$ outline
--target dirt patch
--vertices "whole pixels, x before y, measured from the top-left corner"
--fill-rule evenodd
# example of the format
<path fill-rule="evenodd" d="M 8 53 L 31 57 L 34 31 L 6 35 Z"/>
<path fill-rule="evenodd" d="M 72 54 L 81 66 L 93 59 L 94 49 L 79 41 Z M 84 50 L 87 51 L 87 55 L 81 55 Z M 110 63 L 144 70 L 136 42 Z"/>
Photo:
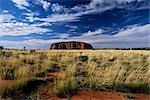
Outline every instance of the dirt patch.
<path fill-rule="evenodd" d="M 42 87 L 41 85 L 37 91 L 32 93 L 30 97 L 41 100 L 48 100 L 46 99 L 50 98 L 54 96 L 53 89 L 53 84 L 48 84 L 43 86 Z"/>
<path fill-rule="evenodd" d="M 82 91 L 76 92 L 78 93 L 70 98 L 72 100 L 149 100 L 150 96 L 149 94 L 137 94 L 139 93 L 131 94 L 122 93 L 114 92 L 110 92 L 102 91 L 98 92 L 90 90 L 88 91 Z M 46 100 L 68 100 L 68 98 L 51 97 L 50 97 L 50 98 Z"/>
<path fill-rule="evenodd" d="M 6 86 L 4 85 L 9 86 L 10 86 L 14 85 L 15 81 L 16 80 L 0 80 L 0 86 Z"/>
<path fill-rule="evenodd" d="M 0 80 L 0 100 L 2 97 L 6 97 L 5 98 L 9 96 L 13 96 L 11 94 L 13 93 L 12 89 L 15 83 L 15 81 L 13 80 Z"/>
<path fill-rule="evenodd" d="M 150 100 L 150 94 L 143 94 L 135 93 L 137 94 L 133 94 L 135 95 L 135 99 L 138 100 Z"/>
<path fill-rule="evenodd" d="M 103 92 L 89 91 L 80 91 L 82 92 L 78 92 L 77 95 L 72 96 L 72 100 L 124 100 L 123 94 L 122 96 L 121 94 L 114 92 Z"/>
<path fill-rule="evenodd" d="M 90 90 L 92 91 L 82 91 L 76 92 L 78 93 L 70 98 L 72 100 L 125 100 L 124 96 L 119 93 L 111 92 L 98 92 L 94 91 Z M 60 98 L 56 97 L 52 97 L 47 100 L 66 100 L 70 97 L 66 98 Z"/>

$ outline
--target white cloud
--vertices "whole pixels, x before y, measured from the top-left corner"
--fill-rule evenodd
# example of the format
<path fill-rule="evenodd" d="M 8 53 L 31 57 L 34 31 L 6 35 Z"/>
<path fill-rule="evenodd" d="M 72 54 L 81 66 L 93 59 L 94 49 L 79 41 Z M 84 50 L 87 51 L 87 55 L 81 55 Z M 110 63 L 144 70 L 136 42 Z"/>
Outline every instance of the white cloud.
<path fill-rule="evenodd" d="M 7 13 L 3 13 L 1 14 L 0 15 L 0 23 L 13 21 L 15 18 L 13 15 Z"/>
<path fill-rule="evenodd" d="M 99 35 L 105 32 L 103 29 L 99 29 L 93 32 L 89 31 L 88 32 L 83 34 L 83 36 L 88 36 Z"/>
<path fill-rule="evenodd" d="M 57 36 L 61 39 L 64 39 L 69 37 L 69 34 L 65 33 L 62 33 Z"/>
<path fill-rule="evenodd" d="M 35 12 L 31 12 L 29 13 L 25 13 L 23 14 L 29 17 L 31 17 L 39 15 L 39 13 Z"/>
<path fill-rule="evenodd" d="M 35 22 L 34 17 L 40 14 L 35 12 L 31 12 L 29 13 L 24 13 L 25 17 L 26 16 L 24 20 L 30 22 L 34 22 L 34 20 Z"/>
<path fill-rule="evenodd" d="M 106 35 L 102 34 L 94 36 L 86 37 L 84 36 L 80 37 L 82 40 L 91 42 L 96 47 L 104 47 L 108 48 L 119 47 L 124 47 L 122 48 L 127 47 L 150 47 L 150 24 L 146 24 L 148 25 L 138 26 L 136 26 L 129 29 L 124 29 L 124 30 L 119 32 L 115 35 Z"/>
<path fill-rule="evenodd" d="M 150 24 L 149 24 L 142 26 L 138 26 L 131 28 L 121 31 L 117 34 L 116 33 L 115 37 L 122 37 L 131 36 L 135 37 L 136 36 L 140 37 L 142 35 L 148 34 L 147 35 L 149 34 L 150 36 Z"/>
<path fill-rule="evenodd" d="M 150 38 L 149 36 L 150 28 L 150 24 L 148 24 L 146 25 L 134 27 L 130 29 L 125 30 L 115 35 L 101 34 L 94 36 L 96 35 L 90 36 L 82 36 L 66 38 L 56 39 L 47 40 L 37 39 L 26 40 L 21 42 L 5 41 L 0 41 L 0 45 L 1 44 L 7 47 L 10 47 L 23 48 L 19 45 L 26 46 L 27 48 L 38 49 L 45 49 L 49 48 L 50 44 L 55 43 L 53 42 L 70 41 L 79 41 L 91 43 L 94 47 L 105 48 L 115 48 L 122 47 L 120 48 L 137 47 L 150 47 L 149 38 Z M 126 34 L 127 35 L 122 35 L 122 34 Z M 129 32 L 130 34 L 126 33 Z M 138 31 L 135 31 L 136 30 Z"/>
<path fill-rule="evenodd" d="M 89 10 L 93 11 L 88 13 L 101 12 L 111 9 L 116 8 L 121 8 L 119 7 L 127 9 L 128 7 L 128 10 L 138 9 L 139 8 L 134 8 L 134 5 L 132 9 L 132 6 L 127 7 L 131 2 L 136 1 L 136 3 L 138 3 L 142 1 L 145 1 L 143 0 L 91 0 L 91 3 L 87 5 L 85 5 L 86 7 L 86 11 L 91 11 Z"/>
<path fill-rule="evenodd" d="M 13 2 L 20 6 L 29 6 L 29 5 L 27 1 L 28 0 L 12 0 Z"/>
<path fill-rule="evenodd" d="M 35 16 L 34 21 L 41 21 L 54 23 L 53 22 L 55 23 L 56 22 L 68 22 L 77 21 L 78 17 L 78 15 L 74 14 L 53 14 L 47 17 L 43 18 L 41 18 L 36 17 Z"/>
<path fill-rule="evenodd" d="M 15 22 L 15 16 L 13 16 L 13 15 L 8 12 L 10 11 L 4 10 L 0 13 L 0 23 L 11 22 Z"/>
<path fill-rule="evenodd" d="M 133 27 L 129 29 L 125 29 L 122 31 L 121 31 L 114 35 L 102 34 L 96 35 L 95 37 L 95 35 L 88 37 L 90 36 L 83 36 L 85 35 L 78 37 L 84 39 L 91 42 L 112 42 L 127 41 L 131 41 L 129 40 L 133 41 L 137 39 L 140 39 L 138 40 L 142 39 L 143 36 L 145 39 L 145 40 L 143 38 L 143 41 L 148 40 L 147 39 L 150 33 L 150 24 L 145 24 L 147 25 Z M 147 38 L 145 38 L 146 36 Z"/>
<path fill-rule="evenodd" d="M 65 10 L 65 7 L 60 5 L 56 3 L 57 4 L 52 4 L 51 7 L 52 11 L 55 12 L 61 12 L 64 8 Z"/>
<path fill-rule="evenodd" d="M 113 5 L 114 6 L 118 6 L 123 4 L 130 3 L 134 1 L 140 2 L 145 0 L 92 0 L 90 4 L 89 3 L 89 8 L 95 8 L 108 6 Z"/>
<path fill-rule="evenodd" d="M 32 26 L 40 27 L 43 26 L 51 26 L 52 24 L 47 22 L 44 22 L 40 23 L 32 24 Z"/>
<path fill-rule="evenodd" d="M 71 29 L 77 29 L 79 27 L 77 26 L 67 24 L 65 27 L 67 27 Z"/>
<path fill-rule="evenodd" d="M 47 11 L 51 4 L 51 3 L 45 0 L 37 0 L 37 3 L 41 5 L 45 11 Z"/>
<path fill-rule="evenodd" d="M 24 9 L 28 11 L 31 11 L 27 9 L 28 8 L 25 8 L 29 6 L 29 2 L 28 4 L 27 0 L 12 0 L 12 2 L 16 4 L 14 5 L 20 9 Z"/>
<path fill-rule="evenodd" d="M 26 18 L 29 22 L 40 21 L 48 22 L 52 23 L 65 22 L 70 22 L 79 21 L 80 17 L 80 16 L 88 14 L 93 13 L 96 11 L 94 10 L 91 10 L 82 12 L 74 13 L 70 13 L 56 14 L 52 14 L 46 17 L 42 18 L 37 17 L 27 16 Z M 111 8 L 109 8 L 104 9 L 107 10 Z"/>
<path fill-rule="evenodd" d="M 45 10 L 49 10 L 48 9 L 50 5 L 50 3 L 45 1 L 43 3 L 43 7 Z"/>
<path fill-rule="evenodd" d="M 32 26 L 32 24 L 30 25 L 26 23 L 16 22 L 13 23 L 1 23 L 0 26 L 0 36 L 5 35 L 17 36 L 20 35 L 27 35 L 32 33 L 41 34 L 48 32 L 52 31 L 51 30 L 46 28 L 38 27 L 43 25 L 37 24 L 37 26 L 33 24 Z"/>
<path fill-rule="evenodd" d="M 25 21 L 32 22 L 36 21 L 35 20 L 33 16 L 26 16 Z"/>
<path fill-rule="evenodd" d="M 52 14 L 46 17 L 42 18 L 37 17 L 29 15 L 26 16 L 26 20 L 30 22 L 38 21 L 51 22 L 51 23 L 56 22 L 71 22 L 80 20 L 80 17 L 84 15 L 96 13 L 101 13 L 107 10 L 114 9 L 112 8 L 118 7 L 127 2 L 129 3 L 135 0 L 92 0 L 90 4 L 85 5 L 81 5 L 75 6 L 71 8 L 67 8 L 64 6 L 60 5 L 56 3 L 55 4 L 51 4 L 49 0 L 49 2 L 44 0 L 37 0 L 35 3 L 42 6 L 44 8 L 42 9 L 48 10 L 49 7 L 51 7 L 51 10 L 55 13 L 53 14 Z M 139 2 L 143 0 L 138 0 L 138 2 Z"/>
<path fill-rule="evenodd" d="M 15 18 L 15 16 L 14 16 L 9 13 L 10 12 L 5 10 L 1 12 L 0 15 L 0 36 L 7 35 L 13 36 L 26 35 L 34 33 L 38 34 L 42 34 L 47 32 L 51 32 L 53 30 L 46 28 L 41 28 L 44 26 L 51 26 L 52 24 L 48 22 L 42 22 L 31 24 L 21 22 L 17 22 Z M 38 13 L 33 12 L 31 13 L 26 13 L 23 15 L 25 15 L 29 17 L 33 17 L 33 19 L 35 15 L 38 15 Z M 33 20 L 34 22 L 34 19 Z"/>
<path fill-rule="evenodd" d="M 67 8 L 64 6 L 60 5 L 56 3 L 57 4 L 52 4 L 51 7 L 52 11 L 55 12 L 59 12 L 64 11 L 64 13 L 71 13 L 73 12 L 83 14 L 88 14 L 97 12 L 101 12 L 117 7 L 123 7 L 124 4 L 130 3 L 134 1 L 137 1 L 138 4 L 140 2 L 145 0 L 91 0 L 91 2 L 89 4 L 85 5 L 78 5 L 71 8 Z M 130 8 L 132 8 L 131 6 Z"/>
<path fill-rule="evenodd" d="M 9 13 L 9 11 L 7 10 L 3 10 L 2 13 Z"/>
<path fill-rule="evenodd" d="M 70 22 L 75 21 L 80 19 L 80 15 L 81 16 L 94 13 L 101 13 L 107 10 L 122 6 L 122 4 L 134 2 L 132 1 L 136 1 L 134 0 L 92 0 L 90 4 L 85 5 L 81 5 L 75 6 L 71 8 L 67 8 L 64 6 L 60 5 L 56 3 L 57 4 L 49 4 L 49 2 L 45 1 L 44 2 L 47 2 L 45 3 L 51 5 L 51 8 L 53 12 L 57 13 L 47 17 L 48 18 L 42 18 L 40 19 L 36 18 L 33 20 L 38 20 L 50 22 L 64 22 L 62 21 Z M 139 2 L 144 0 L 138 0 L 138 2 Z M 61 14 L 59 14 L 60 11 Z M 41 1 L 43 2 L 43 0 Z M 73 12 L 75 13 L 72 13 Z"/>

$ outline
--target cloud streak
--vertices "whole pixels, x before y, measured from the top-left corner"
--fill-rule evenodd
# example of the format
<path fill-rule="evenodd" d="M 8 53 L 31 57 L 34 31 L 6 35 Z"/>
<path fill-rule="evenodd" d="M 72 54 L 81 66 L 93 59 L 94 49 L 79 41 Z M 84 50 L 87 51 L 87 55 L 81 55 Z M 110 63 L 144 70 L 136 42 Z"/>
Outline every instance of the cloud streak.
<path fill-rule="evenodd" d="M 0 12 L 0 23 L 10 22 L 14 22 L 15 16 L 14 17 L 11 13 L 10 15 L 9 12 L 5 10 L 5 12 L 4 10 L 1 14 Z"/>
<path fill-rule="evenodd" d="M 15 22 L 13 23 L 1 23 L 0 26 L 0 36 L 6 35 L 13 36 L 28 35 L 34 33 L 38 34 L 42 34 L 48 32 L 52 31 L 50 29 L 39 27 L 42 26 L 46 25 L 49 23 L 36 24 L 32 24 L 30 25 L 26 23 L 19 22 Z"/>
<path fill-rule="evenodd" d="M 99 33 L 98 35 L 92 34 L 90 33 L 91 36 L 84 36 L 86 35 L 75 37 L 69 38 L 68 39 L 66 34 L 65 40 L 63 36 L 61 39 L 56 39 L 46 40 L 38 39 L 26 40 L 18 43 L 21 44 L 19 45 L 24 45 L 31 49 L 35 49 L 39 48 L 44 49 L 48 48 L 50 45 L 51 44 L 55 42 L 68 41 L 75 41 L 73 40 L 87 42 L 91 43 L 94 47 L 107 48 L 119 48 L 126 47 L 128 48 L 133 47 L 131 48 L 138 47 L 148 47 L 150 46 L 149 41 L 150 24 L 147 24 L 147 25 L 132 27 L 134 28 L 124 30 L 120 32 L 119 32 L 115 35 L 101 34 L 101 31 L 97 31 L 102 29 L 99 29 L 92 33 Z M 13 47 L 17 47 L 18 44 L 17 43 L 19 42 L 5 41 L 0 41 L 0 43 L 7 46 L 8 47 L 12 46 Z M 128 32 L 128 34 L 124 35 L 124 34 Z M 87 34 L 89 34 L 88 31 Z"/>
<path fill-rule="evenodd" d="M 27 0 L 10 0 L 15 4 L 16 8 L 17 6 L 18 8 L 24 10 L 22 9 L 26 10 L 30 12 L 31 11 L 26 8 L 27 7 L 29 6 L 29 2 L 28 4 Z"/>
<path fill-rule="evenodd" d="M 51 4 L 51 3 L 45 0 L 38 0 L 37 2 L 42 5 L 43 8 L 46 12 L 48 10 Z"/>

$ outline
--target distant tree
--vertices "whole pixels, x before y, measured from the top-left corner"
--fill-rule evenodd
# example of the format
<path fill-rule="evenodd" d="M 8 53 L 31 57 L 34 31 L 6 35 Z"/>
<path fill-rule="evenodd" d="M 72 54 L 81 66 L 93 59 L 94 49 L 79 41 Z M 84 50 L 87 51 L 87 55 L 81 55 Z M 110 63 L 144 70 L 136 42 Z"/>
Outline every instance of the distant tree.
<path fill-rule="evenodd" d="M 26 50 L 26 47 L 23 47 L 23 50 Z"/>
<path fill-rule="evenodd" d="M 0 46 L 0 50 L 4 49 L 4 47 L 2 46 Z"/>

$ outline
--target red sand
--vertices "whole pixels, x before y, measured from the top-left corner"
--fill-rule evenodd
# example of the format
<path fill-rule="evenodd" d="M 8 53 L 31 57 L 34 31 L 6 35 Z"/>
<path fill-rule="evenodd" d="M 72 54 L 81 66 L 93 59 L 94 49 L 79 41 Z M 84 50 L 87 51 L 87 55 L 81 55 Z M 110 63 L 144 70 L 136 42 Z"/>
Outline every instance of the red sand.
<path fill-rule="evenodd" d="M 71 97 L 71 100 L 146 100 L 150 100 L 150 95 L 146 94 L 139 94 L 137 93 L 133 94 L 129 94 L 133 96 L 133 99 L 131 97 L 131 99 L 126 96 L 129 95 L 124 93 L 110 92 L 106 92 L 102 91 L 98 92 L 94 91 L 90 90 L 92 91 L 81 91 L 77 92 L 77 94 Z M 52 97 L 47 100 L 67 100 L 67 98 L 60 98 L 56 97 Z"/>
<path fill-rule="evenodd" d="M 103 92 L 89 91 L 80 91 L 82 92 L 78 92 L 77 95 L 73 96 L 72 99 L 73 100 L 125 100 L 123 96 L 121 94 L 113 92 Z"/>

